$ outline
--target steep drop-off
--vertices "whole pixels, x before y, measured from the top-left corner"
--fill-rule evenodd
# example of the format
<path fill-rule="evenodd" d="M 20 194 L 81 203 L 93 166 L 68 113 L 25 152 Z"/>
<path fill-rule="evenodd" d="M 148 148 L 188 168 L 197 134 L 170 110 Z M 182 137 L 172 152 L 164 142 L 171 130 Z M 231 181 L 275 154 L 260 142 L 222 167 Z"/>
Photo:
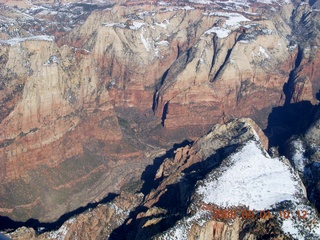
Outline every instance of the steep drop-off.
<path fill-rule="evenodd" d="M 44 222 L 49 222 L 90 202 L 98 202 L 110 193 L 120 193 L 123 186 L 130 181 L 139 179 L 144 169 L 153 159 L 175 143 L 188 139 L 194 140 L 206 132 L 216 123 L 223 123 L 234 117 L 252 117 L 261 128 L 266 128 L 269 114 L 274 107 L 306 100 L 316 105 L 320 73 L 316 67 L 319 60 L 318 41 L 319 37 L 319 12 L 308 4 L 295 4 L 282 1 L 270 4 L 257 2 L 204 4 L 188 2 L 133 2 L 129 1 L 113 5 L 93 4 L 74 5 L 37 5 L 33 8 L 1 6 L 3 27 L 1 31 L 0 52 L 0 214 L 22 222 L 32 218 Z M 52 20 L 52 28 L 36 24 Z"/>

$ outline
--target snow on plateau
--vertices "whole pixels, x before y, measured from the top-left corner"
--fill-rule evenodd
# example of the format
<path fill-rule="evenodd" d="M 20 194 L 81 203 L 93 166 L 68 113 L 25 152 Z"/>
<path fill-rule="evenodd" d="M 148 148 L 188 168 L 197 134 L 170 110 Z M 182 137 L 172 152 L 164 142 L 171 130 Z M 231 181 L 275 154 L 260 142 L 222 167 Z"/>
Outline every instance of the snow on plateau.
<path fill-rule="evenodd" d="M 216 177 L 213 172 L 205 181 L 203 185 L 198 188 L 197 192 L 203 196 L 203 202 L 215 204 L 222 207 L 246 205 L 251 209 L 260 210 L 268 209 L 276 203 L 286 200 L 296 200 L 295 196 L 298 192 L 298 184 L 288 166 L 278 158 L 271 158 L 267 155 L 265 156 L 260 148 L 255 141 L 249 141 L 242 149 L 230 158 L 230 166 L 222 169 L 222 174 L 214 181 Z"/>
<path fill-rule="evenodd" d="M 207 34 L 216 33 L 219 39 L 220 38 L 226 38 L 231 32 L 231 30 L 226 29 L 218 27 L 212 27 L 212 28 L 206 31 L 205 33 Z"/>

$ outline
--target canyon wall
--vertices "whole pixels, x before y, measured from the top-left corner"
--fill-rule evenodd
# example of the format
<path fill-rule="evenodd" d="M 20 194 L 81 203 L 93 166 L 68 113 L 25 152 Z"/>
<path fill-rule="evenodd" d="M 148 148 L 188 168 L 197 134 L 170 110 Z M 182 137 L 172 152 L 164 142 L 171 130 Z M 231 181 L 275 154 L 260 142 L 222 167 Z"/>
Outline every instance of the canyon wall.
<path fill-rule="evenodd" d="M 317 102 L 320 72 L 316 67 L 320 57 L 318 49 L 319 13 L 308 4 L 278 3 L 265 4 L 260 2 L 233 5 L 229 3 L 207 5 L 188 2 L 182 3 L 156 2 L 127 2 L 111 5 L 78 6 L 79 13 L 59 15 L 63 10 L 63 4 L 58 8 L 36 5 L 37 9 L 12 8 L 2 4 L 3 21 L 12 23 L 3 27 L 0 43 L 0 107 L 0 214 L 22 222 L 32 218 L 45 222 L 57 220 L 60 216 L 90 202 L 100 201 L 109 193 L 119 193 L 124 184 L 132 180 L 137 180 L 146 166 L 167 148 L 186 139 L 194 140 L 206 132 L 216 123 L 223 123 L 235 117 L 252 117 L 262 129 L 267 126 L 268 116 L 273 107 L 303 101 Z M 40 22 L 54 20 L 50 29 Z M 74 19 L 81 19 L 77 25 Z"/>

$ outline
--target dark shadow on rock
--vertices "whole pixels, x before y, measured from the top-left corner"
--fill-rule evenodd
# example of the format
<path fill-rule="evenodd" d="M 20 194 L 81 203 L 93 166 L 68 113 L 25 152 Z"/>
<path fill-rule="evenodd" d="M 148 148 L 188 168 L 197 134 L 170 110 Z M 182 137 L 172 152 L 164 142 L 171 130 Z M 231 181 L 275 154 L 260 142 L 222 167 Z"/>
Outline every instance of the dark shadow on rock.
<path fill-rule="evenodd" d="M 148 194 L 151 190 L 151 189 L 156 188 L 161 180 L 160 178 L 156 181 L 154 181 L 154 180 L 156 173 L 160 166 L 166 158 L 172 158 L 174 155 L 174 151 L 178 149 L 179 148 L 184 147 L 188 145 L 191 145 L 193 142 L 187 140 L 183 141 L 184 142 L 174 144 L 172 148 L 166 151 L 167 152 L 163 155 L 154 159 L 154 161 L 152 165 L 148 165 L 142 174 L 141 178 L 144 182 L 144 183 L 141 190 L 140 190 L 144 195 Z"/>
<path fill-rule="evenodd" d="M 284 106 L 280 107 L 274 107 L 268 118 L 268 125 L 264 132 L 269 140 L 269 147 L 278 146 L 281 154 L 281 147 L 285 142 L 287 140 L 294 135 L 299 135 L 306 131 L 310 125 L 313 121 L 316 113 L 319 106 L 314 106 L 308 101 L 304 101 L 296 103 L 288 104 Z"/>
<path fill-rule="evenodd" d="M 320 100 L 320 89 L 317 94 L 316 92 L 316 98 L 319 102 Z"/>
<path fill-rule="evenodd" d="M 313 162 L 305 166 L 303 173 L 303 180 L 306 187 L 308 199 L 315 207 L 320 214 L 320 163 L 318 162 Z"/>
<path fill-rule="evenodd" d="M 43 223 L 36 219 L 30 219 L 25 222 L 17 221 L 15 221 L 7 217 L 0 216 L 0 231 L 10 232 L 13 231 L 18 228 L 24 226 L 29 228 L 33 228 L 36 232 L 37 234 L 49 231 L 55 230 L 61 227 L 61 226 L 65 221 L 86 211 L 96 207 L 100 204 L 111 202 L 115 197 L 119 196 L 119 194 L 111 193 L 109 193 L 105 198 L 98 202 L 94 203 L 90 203 L 85 206 L 86 207 L 81 207 L 73 211 L 66 213 L 60 217 L 57 221 L 48 223 Z"/>
<path fill-rule="evenodd" d="M 137 219 L 136 218 L 138 214 L 147 210 L 147 207 L 141 207 L 131 212 L 130 215 L 122 225 L 113 231 L 110 235 L 110 240 L 121 240 L 125 239 L 136 240 L 143 240 L 150 239 L 157 234 L 167 230 L 175 225 L 175 223 L 184 217 L 188 215 L 187 211 L 190 204 L 192 195 L 195 190 L 197 181 L 204 179 L 207 174 L 215 168 L 219 167 L 223 159 L 229 156 L 239 145 L 232 145 L 218 150 L 212 155 L 203 161 L 195 164 L 184 170 L 182 176 L 178 182 L 167 186 L 166 193 L 161 196 L 154 206 L 167 210 L 167 213 L 149 217 L 144 217 Z M 143 226 L 147 221 L 156 218 L 162 218 L 160 222 L 147 226 Z M 149 188 L 149 192 L 145 192 L 146 195 L 152 190 Z"/>

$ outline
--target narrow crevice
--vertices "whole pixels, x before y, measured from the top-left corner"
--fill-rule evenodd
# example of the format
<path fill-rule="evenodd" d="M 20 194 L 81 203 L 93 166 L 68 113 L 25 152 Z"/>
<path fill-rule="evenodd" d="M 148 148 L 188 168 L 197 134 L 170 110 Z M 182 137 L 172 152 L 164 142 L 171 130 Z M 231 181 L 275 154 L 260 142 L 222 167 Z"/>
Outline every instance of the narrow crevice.
<path fill-rule="evenodd" d="M 212 37 L 213 45 L 213 49 L 214 47 L 213 51 L 213 55 L 210 68 L 209 74 L 211 73 L 215 63 L 217 54 L 218 53 L 217 48 L 217 44 L 214 37 L 213 39 Z"/>
<path fill-rule="evenodd" d="M 223 62 L 213 77 L 210 82 L 211 82 L 215 81 L 225 66 L 229 59 L 232 51 L 237 42 L 238 38 L 236 38 L 231 48 L 228 49 L 224 62 Z M 215 61 L 217 57 L 214 56 L 212 61 L 211 65 L 211 69 L 212 69 L 215 63 Z M 214 52 L 214 55 L 218 54 L 215 52 Z M 216 47 L 214 44 L 215 48 L 216 50 Z M 211 73 L 211 70 L 210 71 Z"/>
<path fill-rule="evenodd" d="M 161 120 L 162 118 L 162 124 L 164 127 L 164 122 L 167 116 L 168 110 L 168 108 L 169 102 L 168 102 L 164 105 L 163 112 Z"/>
<path fill-rule="evenodd" d="M 189 48 L 186 53 L 187 54 L 186 63 L 188 63 L 192 60 L 190 58 L 191 56 L 191 48 Z"/>
<path fill-rule="evenodd" d="M 232 51 L 232 48 L 228 49 L 225 60 L 224 61 L 222 65 L 221 65 L 216 73 L 213 78 L 211 82 L 215 81 L 216 79 L 217 78 L 224 67 L 230 56 Z"/>
<path fill-rule="evenodd" d="M 159 83 L 157 87 L 156 85 L 155 91 L 153 95 L 153 99 L 152 110 L 155 114 L 155 112 L 157 108 L 159 97 L 159 90 L 162 86 L 164 84 L 165 80 L 166 79 L 170 69 L 170 66 L 164 73 L 161 78 Z"/>
<path fill-rule="evenodd" d="M 300 45 L 298 45 L 298 51 L 297 56 L 295 61 L 295 65 L 293 69 L 290 72 L 289 76 L 288 81 L 284 84 L 283 91 L 285 95 L 285 101 L 284 105 L 286 106 L 289 105 L 292 99 L 294 91 L 294 83 L 296 76 L 298 68 L 299 68 L 303 58 L 303 51 Z"/>
<path fill-rule="evenodd" d="M 158 104 L 158 98 L 159 100 L 158 91 L 157 89 L 153 95 L 153 99 L 152 108 L 153 113 L 155 114 Z"/>
<path fill-rule="evenodd" d="M 167 76 L 170 69 L 169 67 L 164 73 L 161 78 L 160 85 L 159 87 L 161 87 L 163 84 Z"/>

